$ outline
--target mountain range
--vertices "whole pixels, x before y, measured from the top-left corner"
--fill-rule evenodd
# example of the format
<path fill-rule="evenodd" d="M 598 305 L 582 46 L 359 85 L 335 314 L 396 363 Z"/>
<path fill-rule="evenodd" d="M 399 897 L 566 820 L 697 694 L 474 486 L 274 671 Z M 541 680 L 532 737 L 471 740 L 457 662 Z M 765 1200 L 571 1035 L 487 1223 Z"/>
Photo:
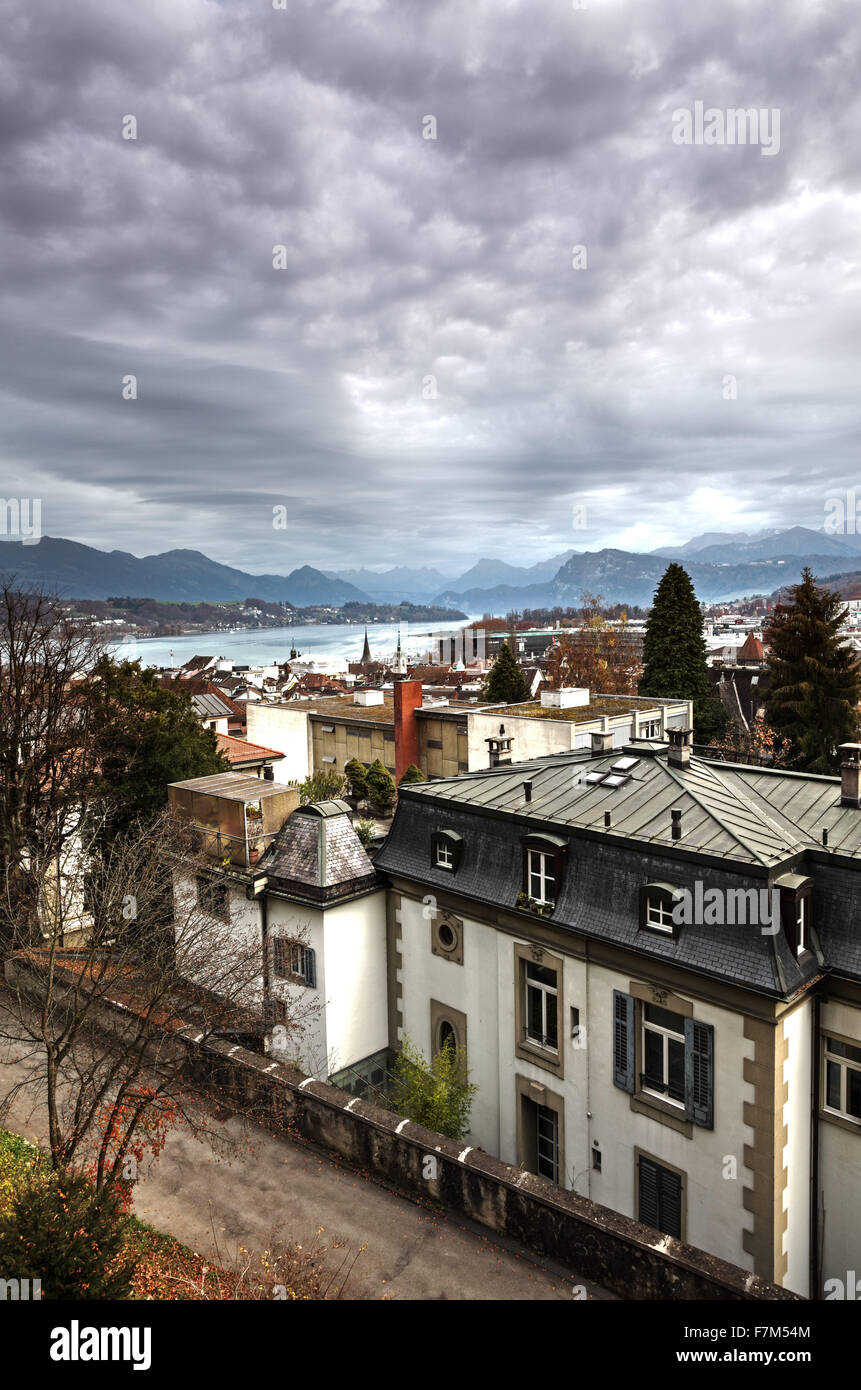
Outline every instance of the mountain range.
<path fill-rule="evenodd" d="M 602 596 L 606 601 L 648 605 L 669 560 L 683 561 L 700 599 L 713 602 L 773 591 L 798 580 L 805 564 L 821 579 L 855 570 L 861 551 L 861 535 L 836 535 L 799 526 L 782 530 L 766 530 L 755 535 L 708 532 L 680 546 L 662 547 L 648 554 L 606 548 L 595 552 L 568 550 L 526 567 L 484 557 L 458 577 L 446 577 L 439 568 L 398 566 L 380 573 L 366 569 L 323 571 L 304 564 L 285 575 L 249 573 L 214 561 L 197 550 L 178 549 L 140 558 L 120 550 L 106 552 L 62 538 L 42 537 L 36 544 L 5 540 L 0 548 L 0 574 L 14 574 L 19 582 L 48 588 L 70 598 L 145 597 L 182 602 L 223 601 L 253 597 L 303 607 L 313 605 L 339 606 L 350 601 L 432 603 L 480 614 L 504 615 L 512 609 L 577 605 L 584 590 Z"/>

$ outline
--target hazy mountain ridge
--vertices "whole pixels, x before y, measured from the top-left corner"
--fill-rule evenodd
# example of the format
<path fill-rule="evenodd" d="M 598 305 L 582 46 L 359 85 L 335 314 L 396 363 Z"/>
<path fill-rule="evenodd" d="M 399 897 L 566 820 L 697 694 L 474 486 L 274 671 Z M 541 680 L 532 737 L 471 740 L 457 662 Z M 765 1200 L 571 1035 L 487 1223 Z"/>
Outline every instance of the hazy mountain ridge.
<path fill-rule="evenodd" d="M 577 605 L 584 591 L 600 594 L 606 601 L 648 605 L 673 552 L 691 549 L 679 558 L 689 572 L 700 600 L 716 602 L 775 590 L 798 581 L 803 567 L 808 564 L 819 579 L 852 572 L 861 554 L 861 536 L 834 536 L 802 526 L 779 532 L 762 532 L 758 538 L 723 540 L 724 533 L 710 532 L 681 546 L 644 554 L 609 548 L 596 551 L 566 551 L 527 567 L 484 557 L 459 577 L 431 591 L 433 580 L 443 577 L 435 567 L 396 566 L 379 574 L 364 568 L 327 573 L 305 564 L 284 575 L 257 575 L 215 562 L 197 550 L 179 549 L 140 558 L 120 550 L 105 552 L 74 541 L 44 536 L 36 545 L 7 540 L 0 548 L 0 573 L 15 574 L 20 582 L 45 587 L 69 598 L 146 597 L 177 602 L 222 602 L 255 596 L 271 602 L 339 607 L 347 602 L 398 603 L 402 601 L 504 615 L 513 608 Z M 367 578 L 367 584 L 355 585 L 348 576 Z"/>

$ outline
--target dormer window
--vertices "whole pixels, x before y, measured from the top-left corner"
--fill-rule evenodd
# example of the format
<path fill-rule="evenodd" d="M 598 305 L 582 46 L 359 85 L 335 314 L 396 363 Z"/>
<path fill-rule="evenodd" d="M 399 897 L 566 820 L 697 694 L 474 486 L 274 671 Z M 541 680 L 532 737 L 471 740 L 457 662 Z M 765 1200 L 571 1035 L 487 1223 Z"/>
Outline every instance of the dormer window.
<path fill-rule="evenodd" d="M 673 938 L 678 935 L 678 925 L 673 918 L 673 912 L 681 891 L 675 885 L 659 882 L 646 884 L 640 891 L 640 929 Z"/>
<path fill-rule="evenodd" d="M 800 964 L 804 964 L 813 949 L 811 936 L 812 916 L 812 879 L 788 872 L 777 879 L 775 885 L 780 891 L 781 917 L 785 937 L 791 951 Z"/>
<path fill-rule="evenodd" d="M 449 830 L 438 830 L 432 835 L 431 852 L 431 866 L 440 869 L 453 873 L 457 870 L 460 860 L 462 848 L 462 836 L 456 832 Z"/>
<path fill-rule="evenodd" d="M 557 901 L 561 887 L 565 852 L 567 848 L 567 842 L 557 836 L 529 836 L 523 842 L 523 892 L 528 900 L 539 906 L 553 907 Z"/>

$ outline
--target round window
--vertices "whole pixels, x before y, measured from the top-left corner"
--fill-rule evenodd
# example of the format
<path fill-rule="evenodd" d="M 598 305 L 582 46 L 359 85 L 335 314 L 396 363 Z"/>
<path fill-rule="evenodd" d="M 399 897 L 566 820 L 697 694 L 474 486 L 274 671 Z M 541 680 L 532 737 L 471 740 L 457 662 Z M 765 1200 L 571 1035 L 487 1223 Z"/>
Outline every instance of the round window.
<path fill-rule="evenodd" d="M 456 944 L 456 936 L 451 926 L 447 922 L 442 922 L 438 929 L 438 938 L 442 947 L 447 950 L 451 950 Z"/>

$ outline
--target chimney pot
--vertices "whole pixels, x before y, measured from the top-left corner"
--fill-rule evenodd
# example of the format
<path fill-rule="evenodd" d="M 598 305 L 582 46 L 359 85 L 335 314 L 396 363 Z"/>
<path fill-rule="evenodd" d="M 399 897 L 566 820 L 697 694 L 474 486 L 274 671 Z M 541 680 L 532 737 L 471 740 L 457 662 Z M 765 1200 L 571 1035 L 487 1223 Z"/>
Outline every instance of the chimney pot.
<path fill-rule="evenodd" d="M 682 813 L 681 809 L 675 808 L 671 810 L 672 828 L 671 833 L 672 839 L 677 840 L 681 838 L 682 832 L 681 821 L 682 817 Z"/>
<path fill-rule="evenodd" d="M 605 828 L 610 828 L 612 823 L 612 814 L 610 810 L 606 810 L 604 813 L 604 822 Z"/>
<path fill-rule="evenodd" d="M 841 806 L 850 807 L 858 808 L 861 804 L 861 743 L 845 743 L 840 745 L 838 750 L 841 756 L 840 768 L 841 780 Z"/>
<path fill-rule="evenodd" d="M 523 782 L 524 797 L 527 802 L 531 802 L 532 796 L 532 780 L 527 780 Z"/>
<path fill-rule="evenodd" d="M 669 740 L 668 765 L 677 768 L 684 769 L 689 767 L 690 763 L 691 750 L 690 746 L 692 730 L 685 728 L 671 728 L 666 731 Z"/>

